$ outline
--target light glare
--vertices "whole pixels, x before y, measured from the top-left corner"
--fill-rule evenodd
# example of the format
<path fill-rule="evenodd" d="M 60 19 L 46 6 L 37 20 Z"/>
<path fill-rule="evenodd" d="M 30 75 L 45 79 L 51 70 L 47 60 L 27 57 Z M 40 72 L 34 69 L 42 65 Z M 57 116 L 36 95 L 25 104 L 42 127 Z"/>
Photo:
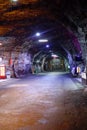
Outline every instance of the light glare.
<path fill-rule="evenodd" d="M 46 48 L 49 48 L 49 45 L 46 45 Z"/>
<path fill-rule="evenodd" d="M 40 36 L 40 35 L 39 31 L 37 34 L 36 32 L 36 36 Z"/>
<path fill-rule="evenodd" d="M 59 57 L 55 54 L 50 55 L 55 58 Z"/>
<path fill-rule="evenodd" d="M 3 43 L 0 43 L 0 47 L 2 44 Z"/>

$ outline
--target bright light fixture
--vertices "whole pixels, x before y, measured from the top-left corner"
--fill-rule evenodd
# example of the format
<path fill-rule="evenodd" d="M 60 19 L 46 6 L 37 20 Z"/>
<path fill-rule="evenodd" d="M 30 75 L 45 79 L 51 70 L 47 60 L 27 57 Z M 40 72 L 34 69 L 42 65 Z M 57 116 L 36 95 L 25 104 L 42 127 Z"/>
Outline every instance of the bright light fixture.
<path fill-rule="evenodd" d="M 48 42 L 48 40 L 46 39 L 40 39 L 37 41 L 42 42 Z"/>
<path fill-rule="evenodd" d="M 36 36 L 40 36 L 40 33 L 38 32 L 37 31 Z"/>
<path fill-rule="evenodd" d="M 47 44 L 46 47 L 47 48 L 51 47 Z"/>

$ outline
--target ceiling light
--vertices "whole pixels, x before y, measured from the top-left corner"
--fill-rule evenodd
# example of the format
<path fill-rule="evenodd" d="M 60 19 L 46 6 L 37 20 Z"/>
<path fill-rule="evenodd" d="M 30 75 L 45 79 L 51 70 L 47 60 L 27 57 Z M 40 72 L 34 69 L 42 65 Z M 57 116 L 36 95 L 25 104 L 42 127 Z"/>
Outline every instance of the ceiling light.
<path fill-rule="evenodd" d="M 40 39 L 37 41 L 42 42 L 48 42 L 48 40 L 46 39 Z"/>
<path fill-rule="evenodd" d="M 46 47 L 47 48 L 51 47 L 47 44 Z"/>
<path fill-rule="evenodd" d="M 59 57 L 55 54 L 50 55 L 55 58 Z"/>
<path fill-rule="evenodd" d="M 36 36 L 40 36 L 40 33 L 38 32 L 37 31 Z"/>
<path fill-rule="evenodd" d="M 12 0 L 13 2 L 17 2 L 19 0 Z"/>

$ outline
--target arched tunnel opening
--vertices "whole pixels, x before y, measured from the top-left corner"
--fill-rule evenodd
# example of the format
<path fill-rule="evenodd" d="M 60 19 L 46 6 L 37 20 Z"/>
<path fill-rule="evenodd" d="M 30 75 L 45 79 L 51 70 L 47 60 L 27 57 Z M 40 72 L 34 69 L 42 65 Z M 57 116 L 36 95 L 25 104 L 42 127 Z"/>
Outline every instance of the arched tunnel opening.
<path fill-rule="evenodd" d="M 42 52 L 40 53 L 35 57 L 33 63 L 34 61 L 33 65 L 35 66 L 37 74 L 38 73 L 42 72 L 46 72 L 61 71 L 68 71 L 69 67 L 68 69 L 69 65 L 68 62 L 65 58 L 65 57 L 60 55 L 60 54 L 57 53 L 52 51 L 53 50 L 48 50 L 48 52 Z"/>
<path fill-rule="evenodd" d="M 4 36 L 6 37 L 1 37 L 1 47 L 0 51 L 1 55 L 1 63 L 6 62 L 8 62 L 6 66 L 6 73 L 9 73 L 9 69 L 11 73 L 11 77 L 18 77 L 24 74 L 31 73 L 33 73 L 33 68 L 35 73 L 39 72 L 54 71 L 63 71 L 70 70 L 70 71 L 72 74 L 77 76 L 79 72 L 75 71 L 73 73 L 73 68 L 77 69 L 77 66 L 81 65 L 79 73 L 81 72 L 82 67 L 84 67 L 84 60 L 82 57 L 82 53 L 80 43 L 79 43 L 77 38 L 73 33 L 69 31 L 61 24 L 57 22 L 48 20 L 48 21 L 50 24 L 43 22 L 40 26 L 38 23 L 38 29 L 36 25 L 35 27 L 34 25 L 34 30 L 41 30 L 39 31 L 40 35 L 41 36 L 36 36 L 36 34 L 30 35 L 30 37 L 27 37 L 23 39 L 20 39 L 19 36 L 17 41 L 17 37 L 10 37 Z M 8 56 L 8 57 L 5 56 L 9 55 Z M 2 44 L 3 41 L 3 46 Z M 9 41 L 9 45 L 8 43 Z M 13 44 L 14 42 L 14 46 Z"/>

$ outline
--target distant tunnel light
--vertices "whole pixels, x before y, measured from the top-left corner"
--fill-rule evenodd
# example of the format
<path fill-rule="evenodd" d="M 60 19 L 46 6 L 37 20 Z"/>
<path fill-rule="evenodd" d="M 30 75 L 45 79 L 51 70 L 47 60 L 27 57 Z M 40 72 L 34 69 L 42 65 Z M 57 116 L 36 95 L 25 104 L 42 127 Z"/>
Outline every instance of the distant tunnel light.
<path fill-rule="evenodd" d="M 37 41 L 42 42 L 48 42 L 48 40 L 46 39 L 40 39 Z"/>
<path fill-rule="evenodd" d="M 59 57 L 55 54 L 50 55 L 54 58 L 55 58 Z"/>
<path fill-rule="evenodd" d="M 51 47 L 47 44 L 46 47 L 47 48 Z"/>
<path fill-rule="evenodd" d="M 70 65 L 68 65 L 68 69 L 70 69 Z"/>

